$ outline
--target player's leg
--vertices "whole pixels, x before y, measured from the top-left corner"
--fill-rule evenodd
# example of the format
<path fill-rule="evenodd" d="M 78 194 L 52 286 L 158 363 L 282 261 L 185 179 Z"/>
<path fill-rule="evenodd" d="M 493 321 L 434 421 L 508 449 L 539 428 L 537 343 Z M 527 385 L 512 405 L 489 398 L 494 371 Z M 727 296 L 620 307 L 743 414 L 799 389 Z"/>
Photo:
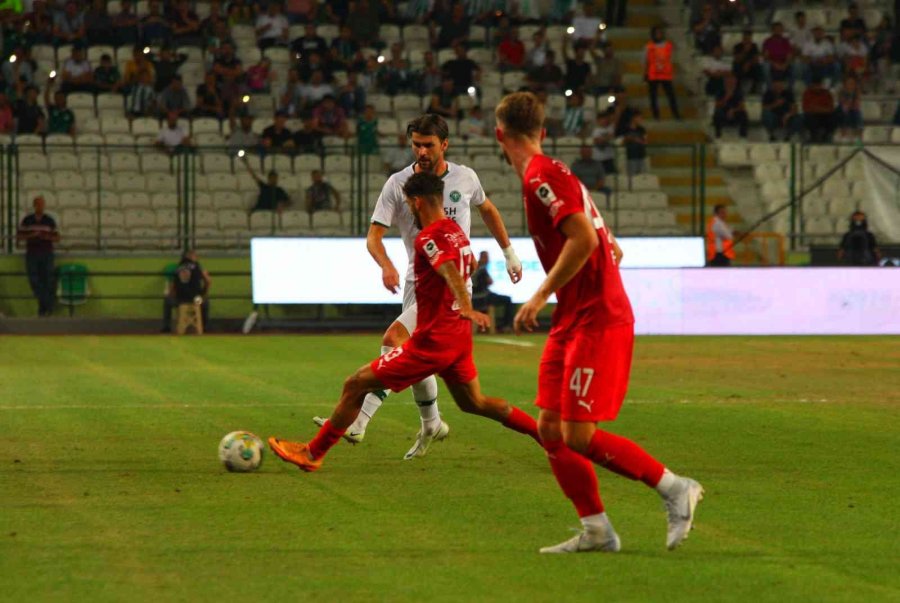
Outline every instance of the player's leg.
<path fill-rule="evenodd" d="M 466 382 L 445 381 L 448 389 L 459 408 L 464 412 L 481 416 L 497 421 L 507 428 L 532 437 L 536 442 L 541 443 L 537 431 L 537 424 L 532 417 L 520 409 L 509 404 L 505 399 L 487 396 L 482 393 L 477 376 Z"/>

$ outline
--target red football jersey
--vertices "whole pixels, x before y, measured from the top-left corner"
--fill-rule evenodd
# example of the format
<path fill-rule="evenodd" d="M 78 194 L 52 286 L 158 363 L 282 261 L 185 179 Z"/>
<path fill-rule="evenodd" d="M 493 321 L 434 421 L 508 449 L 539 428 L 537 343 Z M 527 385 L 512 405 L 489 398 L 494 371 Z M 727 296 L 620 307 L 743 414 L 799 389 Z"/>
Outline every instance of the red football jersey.
<path fill-rule="evenodd" d="M 558 259 L 566 239 L 558 227 L 563 219 L 575 213 L 585 213 L 597 231 L 600 244 L 583 267 L 568 283 L 556 292 L 558 304 L 553 315 L 552 328 L 565 329 L 586 327 L 599 328 L 620 324 L 632 324 L 634 320 L 631 306 L 623 286 L 619 270 L 614 257 L 610 234 L 588 191 L 564 163 L 544 155 L 537 155 L 530 162 L 526 169 L 523 181 L 523 192 L 528 226 L 544 269 L 548 272 Z"/>
<path fill-rule="evenodd" d="M 460 319 L 458 305 L 452 292 L 444 279 L 436 270 L 445 262 L 455 262 L 464 282 L 471 276 L 474 260 L 469 241 L 463 231 L 453 220 L 445 218 L 433 223 L 420 231 L 414 242 L 415 254 L 414 262 L 415 288 L 417 307 L 417 336 L 426 335 L 450 335 L 456 337 L 462 334 L 471 338 L 471 325 L 469 321 Z"/>

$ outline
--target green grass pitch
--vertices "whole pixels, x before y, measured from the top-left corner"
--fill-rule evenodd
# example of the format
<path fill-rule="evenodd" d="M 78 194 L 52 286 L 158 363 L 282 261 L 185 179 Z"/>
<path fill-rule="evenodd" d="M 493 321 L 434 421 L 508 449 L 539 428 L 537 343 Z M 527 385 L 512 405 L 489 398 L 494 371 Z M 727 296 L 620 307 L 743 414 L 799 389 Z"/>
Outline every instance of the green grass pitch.
<path fill-rule="evenodd" d="M 656 494 L 639 484 L 600 470 L 601 493 L 624 545 L 619 555 L 540 556 L 536 549 L 568 538 L 578 519 L 556 485 L 543 454 L 531 440 L 483 419 L 460 414 L 442 389 L 441 406 L 452 431 L 424 460 L 401 461 L 417 429 L 418 417 L 408 392 L 388 398 L 361 446 L 337 445 L 318 474 L 304 474 L 269 454 L 257 474 L 228 474 L 216 461 L 220 436 L 235 429 L 308 439 L 316 432 L 310 417 L 330 412 L 345 375 L 372 357 L 380 344 L 377 335 L 232 337 L 5 337 L 0 374 L 0 601 L 203 601 L 221 599 L 339 601 L 899 601 L 900 489 L 900 344 L 896 338 L 638 338 L 630 397 L 610 430 L 632 437 L 676 471 L 696 478 L 707 488 L 694 532 L 679 551 L 665 551 L 665 517 Z M 486 392 L 506 397 L 532 414 L 541 336 L 514 340 L 534 344 L 526 348 L 479 337 L 475 356 Z"/>

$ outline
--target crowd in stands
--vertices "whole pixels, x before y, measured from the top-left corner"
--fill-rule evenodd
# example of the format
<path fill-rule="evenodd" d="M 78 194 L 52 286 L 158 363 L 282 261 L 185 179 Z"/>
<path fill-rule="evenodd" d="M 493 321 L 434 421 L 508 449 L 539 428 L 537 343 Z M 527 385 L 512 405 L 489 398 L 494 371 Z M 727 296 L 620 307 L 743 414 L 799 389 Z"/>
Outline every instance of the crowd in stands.
<path fill-rule="evenodd" d="M 874 28 L 868 27 L 856 3 L 850 3 L 835 35 L 827 32 L 821 23 L 808 24 L 805 11 L 797 10 L 789 27 L 779 21 L 771 22 L 770 33 L 760 44 L 754 43 L 753 30 L 744 30 L 740 41 L 731 48 L 723 48 L 722 26 L 749 23 L 753 15 L 753 3 L 746 0 L 735 0 L 730 2 L 704 2 L 691 24 L 695 47 L 702 55 L 701 64 L 706 78 L 705 93 L 715 100 L 713 125 L 718 138 L 725 127 L 737 127 L 740 137 L 746 137 L 748 129 L 747 95 L 761 95 L 762 122 L 771 140 L 806 140 L 817 143 L 830 142 L 837 138 L 847 141 L 861 139 L 864 119 L 862 108 L 864 96 L 875 90 L 876 82 L 890 77 L 890 64 L 900 61 L 900 48 L 896 29 L 886 14 Z M 730 60 L 724 57 L 730 50 Z"/>

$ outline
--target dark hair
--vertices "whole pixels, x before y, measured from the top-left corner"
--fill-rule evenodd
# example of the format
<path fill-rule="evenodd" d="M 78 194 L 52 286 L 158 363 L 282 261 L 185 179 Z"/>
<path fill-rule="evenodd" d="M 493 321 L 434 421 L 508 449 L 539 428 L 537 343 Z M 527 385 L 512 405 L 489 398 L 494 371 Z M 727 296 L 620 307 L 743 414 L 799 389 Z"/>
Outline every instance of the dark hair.
<path fill-rule="evenodd" d="M 410 176 L 403 186 L 404 195 L 408 198 L 422 198 L 427 199 L 435 204 L 442 204 L 444 184 L 442 178 L 429 172 L 419 172 Z"/>
<path fill-rule="evenodd" d="M 440 141 L 448 140 L 449 134 L 449 128 L 446 121 L 441 116 L 433 114 L 426 114 L 414 119 L 409 122 L 406 129 L 407 137 L 411 137 L 413 133 L 427 136 L 437 136 Z"/>

